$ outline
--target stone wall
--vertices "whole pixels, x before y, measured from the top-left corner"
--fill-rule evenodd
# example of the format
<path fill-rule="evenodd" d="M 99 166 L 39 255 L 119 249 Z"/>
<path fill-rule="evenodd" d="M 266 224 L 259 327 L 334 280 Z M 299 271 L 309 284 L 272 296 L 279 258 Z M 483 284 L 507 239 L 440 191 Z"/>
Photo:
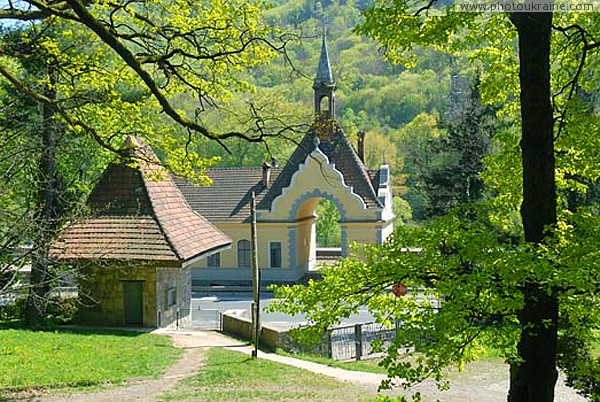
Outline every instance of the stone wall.
<path fill-rule="evenodd" d="M 222 317 L 223 325 L 223 331 L 240 337 L 245 339 L 252 340 L 252 323 L 250 319 L 234 314 L 224 313 Z M 288 331 L 274 328 L 267 325 L 261 325 L 260 342 L 261 346 L 267 346 L 272 349 L 283 348 L 289 343 L 290 339 Z"/>
<path fill-rule="evenodd" d="M 125 326 L 125 309 L 123 281 L 142 281 L 143 321 L 143 327 L 157 327 L 157 276 L 155 267 L 139 265 L 112 264 L 108 266 L 88 266 L 80 268 L 78 278 L 79 294 L 81 305 L 79 311 L 79 317 L 82 324 L 102 326 Z"/>
<path fill-rule="evenodd" d="M 313 354 L 326 357 L 330 357 L 330 344 L 326 333 L 323 337 L 322 342 L 311 346 L 302 345 L 291 337 L 289 329 L 285 329 L 272 327 L 268 325 L 261 325 L 260 340 L 260 345 L 265 346 L 273 350 L 279 348 L 291 353 L 300 353 L 298 352 Z M 252 340 L 252 323 L 250 319 L 244 316 L 227 312 L 223 314 L 222 318 L 223 324 L 223 332 L 231 334 L 248 340 Z"/>
<path fill-rule="evenodd" d="M 181 325 L 189 320 L 191 312 L 191 267 L 182 268 L 178 267 L 174 268 L 157 268 L 157 274 L 156 291 L 158 296 L 157 305 L 159 322 L 157 324 L 158 327 L 164 327 L 176 325 L 177 313 L 179 309 L 180 315 Z M 174 289 L 176 293 L 174 304 L 168 305 L 168 292 L 173 291 Z"/>

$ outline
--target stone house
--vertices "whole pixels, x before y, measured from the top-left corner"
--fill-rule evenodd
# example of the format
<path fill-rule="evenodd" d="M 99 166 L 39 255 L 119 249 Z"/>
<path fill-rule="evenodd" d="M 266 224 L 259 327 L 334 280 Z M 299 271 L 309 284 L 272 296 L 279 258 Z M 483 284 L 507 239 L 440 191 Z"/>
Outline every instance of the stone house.
<path fill-rule="evenodd" d="M 53 259 L 76 266 L 78 270 L 78 288 L 81 301 L 80 316 L 82 323 L 111 326 L 136 325 L 147 327 L 162 327 L 172 325 L 179 310 L 183 319 L 190 313 L 191 291 L 191 267 L 212 254 L 221 252 L 231 246 L 231 239 L 196 212 L 192 210 L 170 176 L 162 170 L 152 150 L 133 137 L 128 137 L 126 144 L 129 157 L 118 163 L 110 164 L 89 196 L 88 203 L 92 215 L 65 226 L 50 252 Z M 133 161 L 137 168 L 127 166 Z"/>

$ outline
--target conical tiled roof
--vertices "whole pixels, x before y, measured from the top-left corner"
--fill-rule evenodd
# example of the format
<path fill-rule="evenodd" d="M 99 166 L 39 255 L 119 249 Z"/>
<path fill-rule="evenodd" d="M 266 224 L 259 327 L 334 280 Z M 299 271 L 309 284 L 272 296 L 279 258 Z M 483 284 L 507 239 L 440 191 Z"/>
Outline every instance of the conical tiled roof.
<path fill-rule="evenodd" d="M 335 85 L 330 65 L 328 51 L 327 49 L 325 33 L 323 33 L 321 52 L 319 62 L 317 73 L 313 85 L 313 89 L 316 89 L 324 87 L 331 87 Z"/>
<path fill-rule="evenodd" d="M 52 250 L 52 257 L 63 260 L 128 260 L 182 263 L 231 244 L 231 239 L 215 227 L 190 207 L 168 173 L 160 165 L 156 156 L 150 147 L 146 146 L 138 139 L 129 137 L 125 146 L 138 165 L 137 169 L 122 163 L 113 163 L 107 168 L 88 199 L 88 204 L 93 212 L 92 216 L 71 224 L 62 231 Z"/>

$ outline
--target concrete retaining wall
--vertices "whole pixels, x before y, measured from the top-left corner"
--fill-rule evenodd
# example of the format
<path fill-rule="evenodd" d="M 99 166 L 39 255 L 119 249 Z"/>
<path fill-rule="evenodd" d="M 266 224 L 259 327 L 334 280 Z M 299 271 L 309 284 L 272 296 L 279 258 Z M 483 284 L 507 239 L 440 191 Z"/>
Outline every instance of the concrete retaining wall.
<path fill-rule="evenodd" d="M 261 326 L 260 341 L 260 345 L 273 349 L 279 348 L 288 352 L 295 353 L 299 352 L 320 355 L 326 357 L 330 357 L 330 342 L 328 342 L 328 334 L 323 335 L 323 342 L 311 347 L 306 346 L 299 343 L 291 337 L 289 329 L 276 328 L 267 324 Z M 252 324 L 251 319 L 244 314 L 245 310 L 234 311 L 225 312 L 222 317 L 223 325 L 223 331 L 230 334 L 235 335 L 248 340 L 252 340 Z"/>
<path fill-rule="evenodd" d="M 252 323 L 249 318 L 234 312 L 227 312 L 223 314 L 223 331 L 240 337 L 245 339 L 252 340 Z M 262 346 L 266 346 L 272 349 L 281 348 L 287 351 L 286 345 L 290 343 L 291 339 L 288 331 L 271 327 L 267 324 L 261 326 L 260 343 Z"/>

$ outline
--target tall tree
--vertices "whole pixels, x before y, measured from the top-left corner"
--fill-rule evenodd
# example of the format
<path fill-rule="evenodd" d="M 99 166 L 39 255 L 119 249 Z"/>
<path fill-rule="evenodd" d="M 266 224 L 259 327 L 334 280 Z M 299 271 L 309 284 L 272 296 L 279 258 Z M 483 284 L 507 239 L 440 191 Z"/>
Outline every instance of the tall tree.
<path fill-rule="evenodd" d="M 124 135 L 135 134 L 142 137 L 163 155 L 165 165 L 174 172 L 205 182 L 204 169 L 215 160 L 201 157 L 194 148 L 200 137 L 219 142 L 229 138 L 239 138 L 252 142 L 263 142 L 266 137 L 281 135 L 282 129 L 276 120 L 266 120 L 251 108 L 247 118 L 254 122 L 252 129 L 222 132 L 205 124 L 202 118 L 204 111 L 217 109 L 228 102 L 234 92 L 252 92 L 252 86 L 243 78 L 243 70 L 263 63 L 284 50 L 286 38 L 276 36 L 260 19 L 261 2 L 211 0 L 200 3 L 165 0 L 117 2 L 68 0 L 64 2 L 46 1 L 4 2 L 0 7 L 0 21 L 10 21 L 3 28 L 0 46 L 0 80 L 39 105 L 42 123 L 38 135 L 42 145 L 36 181 L 37 207 L 34 216 L 37 233 L 21 242 L 35 241 L 32 259 L 32 283 L 27 312 L 28 321 L 37 323 L 45 313 L 43 297 L 47 292 L 48 267 L 47 250 L 59 222 L 56 204 L 58 189 L 56 136 L 59 130 L 82 140 L 91 139 L 104 149 L 119 155 Z M 185 110 L 177 106 L 177 94 L 190 94 L 196 105 Z M 173 135 L 166 124 L 167 120 L 186 129 L 185 135 Z M 28 67 L 35 60 L 42 66 L 43 74 L 28 74 Z"/>
<path fill-rule="evenodd" d="M 494 114 L 492 108 L 482 106 L 479 88 L 479 78 L 461 77 L 454 73 L 452 78 L 450 111 L 440 124 L 445 130 L 445 134 L 429 139 L 427 149 L 421 150 L 429 155 L 426 160 L 435 161 L 416 170 L 420 191 L 427 201 L 427 218 L 443 215 L 458 205 L 471 203 L 481 200 L 484 194 L 484 184 L 480 174 L 484 169 L 483 158 L 491 153 L 491 140 L 494 127 Z M 419 152 L 413 148 L 411 152 Z"/>
<path fill-rule="evenodd" d="M 558 222 L 554 138 L 562 139 L 574 122 L 573 93 L 582 76 L 593 79 L 589 54 L 600 46 L 593 38 L 597 28 L 594 15 L 555 16 L 551 13 L 516 13 L 509 16 L 495 15 L 484 17 L 447 10 L 445 15 L 434 9 L 436 1 L 423 2 L 413 9 L 409 1 L 380 2 L 366 13 L 366 22 L 359 30 L 379 40 L 395 60 L 410 60 L 410 54 L 395 54 L 397 49 L 412 50 L 414 45 L 429 45 L 454 51 L 480 43 L 481 47 L 473 51 L 487 56 L 484 74 L 485 98 L 505 102 L 504 114 L 519 110 L 521 157 L 506 160 L 510 170 L 494 173 L 500 177 L 521 172 L 522 194 L 502 194 L 490 203 L 483 204 L 477 213 L 477 220 L 466 221 L 454 213 L 441 219 L 431 227 L 411 231 L 401 228 L 387 245 L 367 252 L 367 263 L 349 259 L 326 273 L 324 281 L 308 289 L 294 288 L 280 291 L 288 299 L 280 306 L 290 312 L 311 311 L 309 317 L 319 324 L 332 322 L 332 318 L 349 315 L 362 303 L 367 304 L 384 323 L 395 319 L 404 323 L 405 329 L 390 349 L 384 362 L 391 376 L 399 375 L 410 380 L 432 376 L 441 380 L 441 366 L 468 361 L 479 342 L 495 345 L 505 350 L 511 366 L 509 401 L 553 401 L 557 374 L 556 367 L 559 315 L 581 328 L 598 325 L 596 314 L 589 315 L 585 325 L 582 316 L 584 308 L 598 309 L 594 294 L 599 288 L 595 273 L 599 266 L 591 261 L 595 253 L 585 245 L 598 239 L 583 219 L 562 213 Z M 415 298 L 396 300 L 386 295 L 385 286 L 406 281 L 415 287 L 431 287 L 428 293 L 441 299 L 441 309 Z M 497 214 L 488 209 L 502 204 L 514 206 L 514 201 L 520 202 L 520 230 L 523 243 L 513 238 Z M 413 346 L 422 353 L 413 365 L 397 361 L 403 344 Z M 590 167 L 562 159 L 561 164 L 579 172 L 596 171 L 596 162 L 586 159 Z M 552 49 L 567 49 L 551 77 Z M 570 153 L 589 154 L 597 148 L 579 143 L 579 148 L 568 147 Z M 518 46 L 518 58 L 503 50 L 514 37 Z M 430 343 L 413 335 L 427 332 L 435 340 Z M 512 86 L 511 71 L 519 71 L 518 85 Z M 588 211 L 584 218 L 597 223 L 596 215 Z M 422 248 L 419 254 L 407 252 L 409 246 Z M 323 302 L 328 292 L 335 295 L 335 300 Z M 576 264 L 569 259 L 575 255 L 580 259 Z M 519 101 L 515 107 L 510 95 Z M 552 48 L 551 38 L 559 43 Z M 577 231 L 570 228 L 578 221 Z M 318 305 L 320 312 L 311 310 Z"/>
<path fill-rule="evenodd" d="M 552 13 L 513 13 L 510 18 L 517 30 L 519 41 L 519 73 L 522 129 L 521 140 L 523 171 L 523 198 L 521 212 L 525 241 L 535 244 L 542 244 L 550 234 L 548 228 L 557 224 L 553 116 L 550 88 L 550 43 L 552 27 Z M 558 304 L 556 295 L 549 292 L 545 284 L 536 283 L 532 278 L 523 286 L 524 305 L 519 317 L 522 327 L 518 350 L 523 361 L 511 365 L 511 375 L 509 401 L 552 401 L 554 397 L 554 387 L 558 376 L 556 366 L 558 315 Z"/>

